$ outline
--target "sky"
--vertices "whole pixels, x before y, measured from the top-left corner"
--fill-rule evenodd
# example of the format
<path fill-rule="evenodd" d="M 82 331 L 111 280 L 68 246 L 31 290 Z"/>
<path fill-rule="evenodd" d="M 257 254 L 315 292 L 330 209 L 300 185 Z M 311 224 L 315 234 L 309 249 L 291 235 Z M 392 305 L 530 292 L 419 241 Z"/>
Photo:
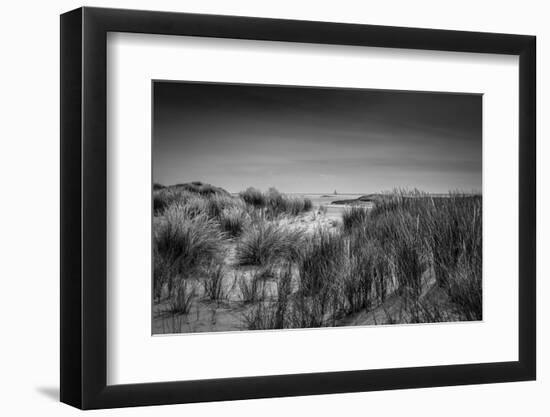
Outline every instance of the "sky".
<path fill-rule="evenodd" d="M 273 186 L 285 193 L 371 193 L 399 188 L 416 188 L 426 192 L 441 193 L 450 191 L 481 192 L 482 180 L 482 95 L 357 89 L 153 81 L 153 181 L 166 185 L 195 181 L 206 182 L 235 193 L 251 186 L 264 190 Z"/>

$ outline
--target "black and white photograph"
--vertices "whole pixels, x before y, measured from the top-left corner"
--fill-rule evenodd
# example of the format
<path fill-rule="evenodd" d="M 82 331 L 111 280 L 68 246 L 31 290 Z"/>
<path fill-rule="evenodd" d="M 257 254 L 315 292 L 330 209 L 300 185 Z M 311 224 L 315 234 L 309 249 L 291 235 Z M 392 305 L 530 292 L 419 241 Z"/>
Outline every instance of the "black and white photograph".
<path fill-rule="evenodd" d="M 152 334 L 161 334 L 388 325 L 482 320 L 482 95 L 475 94 L 170 81 L 154 81 L 152 88 L 153 111 Z"/>
<path fill-rule="evenodd" d="M 458 416 L 487 413 L 539 415 L 546 405 L 541 375 L 549 370 L 538 361 L 537 348 L 548 336 L 537 319 L 550 305 L 541 301 L 537 273 L 545 266 L 539 212 L 544 212 L 544 151 L 540 153 L 540 64 L 546 56 L 539 40 L 550 33 L 539 9 L 529 1 L 495 14 L 495 4 L 480 7 L 438 11 L 435 2 L 399 7 L 387 3 L 267 6 L 189 4 L 156 10 L 136 3 L 134 9 L 63 5 L 57 28 L 45 7 L 31 22 L 12 47 L 22 81 L 7 84 L 10 107 L 23 109 L 21 116 L 8 118 L 7 142 L 21 152 L 9 152 L 6 173 L 22 216 L 4 215 L 13 230 L 6 283 L 30 283 L 24 297 L 7 296 L 7 334 L 16 334 L 5 377 L 11 393 L 6 404 L 9 411 L 65 407 L 65 413 L 131 407 L 135 412 L 181 414 L 182 407 L 214 415 L 301 414 L 327 416 L 359 409 L 386 415 L 390 396 L 393 415 L 440 415 L 442 409 Z M 20 85 L 32 85 L 38 111 L 30 117 L 28 99 Z M 48 127 L 59 132 L 59 143 L 51 143 Z M 38 323 L 30 332 L 21 323 Z M 37 273 L 23 267 L 41 265 Z"/>

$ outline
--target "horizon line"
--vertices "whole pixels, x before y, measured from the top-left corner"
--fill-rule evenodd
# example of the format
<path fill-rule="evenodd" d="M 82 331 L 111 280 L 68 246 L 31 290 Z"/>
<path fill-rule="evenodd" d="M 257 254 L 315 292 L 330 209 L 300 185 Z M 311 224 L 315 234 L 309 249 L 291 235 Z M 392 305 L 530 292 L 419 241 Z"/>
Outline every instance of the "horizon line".
<path fill-rule="evenodd" d="M 473 189 L 468 191 L 459 189 L 450 189 L 446 191 L 425 191 L 419 188 L 406 188 L 394 187 L 393 189 L 370 192 L 362 191 L 364 192 L 341 192 L 339 191 L 335 194 L 329 191 L 315 192 L 310 191 L 288 192 L 282 190 L 274 186 L 269 187 L 265 190 L 255 187 L 246 187 L 238 191 L 231 191 L 214 184 L 201 181 L 197 181 L 179 182 L 174 184 L 166 185 L 159 182 L 153 181 L 152 186 L 156 184 L 167 188 L 172 187 L 199 182 L 203 184 L 207 184 L 215 187 L 222 188 L 230 194 L 238 194 L 248 188 L 255 188 L 263 192 L 267 191 L 271 188 L 274 188 L 282 194 L 318 194 L 331 196 L 336 195 L 360 195 L 383 194 L 391 194 L 397 192 L 413 193 L 416 191 L 430 195 L 445 194 L 450 194 L 454 193 L 472 195 L 483 195 L 482 190 Z"/>

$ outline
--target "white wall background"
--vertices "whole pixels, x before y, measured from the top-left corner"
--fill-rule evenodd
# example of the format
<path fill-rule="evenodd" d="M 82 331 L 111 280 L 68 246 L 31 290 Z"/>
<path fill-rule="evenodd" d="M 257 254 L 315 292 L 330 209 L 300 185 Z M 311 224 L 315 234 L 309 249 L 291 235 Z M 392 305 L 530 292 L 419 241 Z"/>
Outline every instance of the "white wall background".
<path fill-rule="evenodd" d="M 0 295 L 1 342 L 0 347 L 0 409 L 2 415 L 74 415 L 78 411 L 58 402 L 59 354 L 59 25 L 59 14 L 83 4 L 72 0 L 61 0 L 54 2 L 6 2 L 2 6 L 0 79 L 4 82 L 1 89 L 0 178 L 3 193 L 0 208 L 0 276 L 2 280 Z M 516 415 L 542 416 L 549 414 L 550 367 L 548 359 L 550 331 L 545 319 L 550 316 L 550 304 L 543 301 L 550 294 L 549 269 L 544 257 L 550 249 L 550 222 L 541 213 L 550 211 L 550 193 L 545 186 L 550 179 L 550 165 L 542 162 L 550 160 L 550 146 L 543 140 L 549 128 L 543 117 L 550 92 L 544 73 L 548 73 L 550 54 L 550 27 L 547 23 L 549 12 L 542 1 L 464 1 L 446 2 L 421 0 L 413 1 L 338 1 L 304 0 L 259 2 L 254 0 L 148 1 L 141 0 L 107 1 L 88 0 L 85 5 L 302 19 L 530 34 L 538 36 L 538 194 L 539 229 L 538 264 L 538 378 L 537 382 L 291 398 L 99 411 L 99 415 L 216 415 L 232 416 L 263 415 L 301 415 L 332 416 L 336 414 L 405 415 L 413 416 Z"/>

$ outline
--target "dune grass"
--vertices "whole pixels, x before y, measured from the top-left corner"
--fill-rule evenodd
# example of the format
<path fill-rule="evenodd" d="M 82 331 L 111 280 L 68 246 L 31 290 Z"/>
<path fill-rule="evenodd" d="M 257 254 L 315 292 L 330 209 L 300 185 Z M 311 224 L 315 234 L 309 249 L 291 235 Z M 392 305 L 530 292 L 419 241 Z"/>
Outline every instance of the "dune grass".
<path fill-rule="evenodd" d="M 202 196 L 223 195 L 228 195 L 227 191 L 223 190 L 222 188 L 216 187 L 210 184 L 204 183 L 200 181 L 194 181 L 189 183 L 177 184 L 170 187 L 172 188 L 189 192 L 194 194 L 198 194 Z"/>
<path fill-rule="evenodd" d="M 249 276 L 242 274 L 237 278 L 238 288 L 240 292 L 241 296 L 241 301 L 246 304 L 255 303 L 264 299 L 265 293 L 265 282 L 266 270 L 259 269 L 255 271 Z"/>
<path fill-rule="evenodd" d="M 282 329 L 292 327 L 289 314 L 289 305 L 291 300 L 292 264 L 288 263 L 282 267 L 276 277 L 277 287 L 277 292 L 276 299 L 265 299 L 265 293 L 258 301 L 250 310 L 243 312 L 243 319 L 248 330 L 253 330 Z"/>
<path fill-rule="evenodd" d="M 341 230 L 330 233 L 316 232 L 306 245 L 299 260 L 300 293 L 295 302 L 294 315 L 301 327 L 330 325 L 334 317 L 370 309 L 384 302 L 387 295 L 396 291 L 404 300 L 406 308 L 405 316 L 410 322 L 425 321 L 439 321 L 449 315 L 421 298 L 425 286 L 424 275 L 435 270 L 437 284 L 445 290 L 454 308 L 453 314 L 462 320 L 478 320 L 482 318 L 481 265 L 481 196 L 453 194 L 448 197 L 433 198 L 417 192 L 409 193 L 397 192 L 380 200 L 375 210 L 369 211 L 355 206 L 345 212 Z"/>
<path fill-rule="evenodd" d="M 482 196 L 453 193 L 446 197 L 433 197 L 417 192 L 411 193 L 397 192 L 390 196 L 386 196 L 369 214 L 366 224 L 370 231 L 371 236 L 393 259 L 393 265 L 400 288 L 415 292 L 420 290 L 422 273 L 429 267 L 433 269 L 438 285 L 446 291 L 451 300 L 457 307 L 457 314 L 466 320 L 481 320 L 482 299 L 481 292 L 482 250 Z"/>
<path fill-rule="evenodd" d="M 245 190 L 240 192 L 239 195 L 246 203 L 255 207 L 260 208 L 265 207 L 267 201 L 265 196 L 262 191 L 252 187 L 250 187 Z"/>
<path fill-rule="evenodd" d="M 247 211 L 241 208 L 237 207 L 231 207 L 227 208 L 224 208 L 220 214 L 219 219 L 220 225 L 222 230 L 227 233 L 232 237 L 236 237 L 242 234 L 249 224 L 251 220 L 250 216 Z"/>
<path fill-rule="evenodd" d="M 368 215 L 368 210 L 361 206 L 355 206 L 355 205 L 345 210 L 342 216 L 342 220 L 343 228 L 345 232 L 351 232 L 354 228 L 359 227 L 366 222 Z"/>
<path fill-rule="evenodd" d="M 299 225 L 289 224 L 288 218 L 311 210 L 311 200 L 283 194 L 271 187 L 266 193 L 250 187 L 236 197 L 204 183 L 189 183 L 185 186 L 167 187 L 156 186 L 154 192 L 154 296 L 157 301 L 167 292 L 172 311 L 185 312 L 197 298 L 196 288 L 189 286 L 189 278 L 199 279 L 203 290 L 202 299 L 221 300 L 227 297 L 223 284 L 224 275 L 233 271 L 240 299 L 247 306 L 243 314 L 243 325 L 249 329 L 267 329 L 336 326 L 343 317 L 382 306 L 389 295 L 396 294 L 402 301 L 398 317 L 388 316 L 388 322 L 432 322 L 452 319 L 477 320 L 482 319 L 482 197 L 456 193 L 443 197 L 433 197 L 417 191 L 397 191 L 379 196 L 371 209 L 353 205 L 343 213 L 342 223 L 334 227 L 319 227 L 309 232 Z M 445 311 L 424 297 L 428 280 L 433 279 L 450 303 L 452 311 Z M 266 291 L 265 280 L 274 281 L 276 295 Z M 247 272 L 237 272 L 243 266 Z M 226 256 L 230 247 L 231 257 Z"/>
<path fill-rule="evenodd" d="M 189 199 L 194 197 L 193 194 L 183 190 L 170 189 L 165 187 L 155 189 L 153 193 L 153 209 L 154 215 L 161 215 L 167 207 L 173 204 L 178 203 L 182 204 L 186 203 Z"/>
<path fill-rule="evenodd" d="M 376 275 L 375 270 L 377 250 L 373 244 L 369 242 L 365 243 L 356 238 L 361 235 L 354 235 L 354 239 L 350 239 L 349 255 L 346 263 L 347 267 L 343 279 L 343 293 L 346 300 L 345 309 L 347 313 L 351 313 L 358 312 L 364 309 L 369 309 L 373 303 L 373 284 Z"/>
<path fill-rule="evenodd" d="M 257 209 L 264 211 L 266 218 L 273 219 L 281 215 L 289 215 L 296 216 L 304 212 L 310 211 L 313 206 L 311 199 L 295 196 L 291 196 L 280 193 L 278 190 L 272 187 L 266 192 L 250 187 L 243 191 L 239 194 L 242 200 L 247 204 Z"/>
<path fill-rule="evenodd" d="M 178 282 L 175 288 L 169 304 L 169 311 L 173 314 L 188 314 L 191 309 L 193 301 L 196 295 L 196 287 L 190 283 L 186 280 L 181 280 L 183 281 Z"/>
<path fill-rule="evenodd" d="M 170 294 L 175 287 L 175 281 L 184 280 L 200 269 L 223 257 L 223 234 L 219 229 L 217 223 L 203 214 L 197 215 L 185 205 L 173 204 L 164 211 L 164 220 L 158 224 L 155 231 L 154 242 L 155 267 L 154 274 L 154 285 L 159 293 L 162 286 L 166 283 Z"/>
<path fill-rule="evenodd" d="M 272 222 L 259 222 L 251 225 L 248 229 L 244 231 L 239 240 L 236 247 L 236 257 L 240 265 L 266 265 L 283 261 L 293 261 L 299 257 L 304 235 L 303 231 Z"/>
<path fill-rule="evenodd" d="M 225 265 L 221 262 L 218 263 L 214 262 L 207 267 L 205 272 L 206 276 L 202 282 L 204 289 L 204 293 L 207 298 L 214 301 L 218 301 L 222 300 L 226 298 L 226 292 L 224 288 L 223 282 L 225 273 Z"/>
<path fill-rule="evenodd" d="M 294 327 L 321 327 L 327 325 L 327 315 L 335 316 L 341 305 L 341 285 L 346 266 L 345 261 L 346 245 L 340 234 L 321 227 L 305 241 L 303 250 L 297 264 L 299 280 L 298 291 L 293 303 L 293 317 Z"/>

